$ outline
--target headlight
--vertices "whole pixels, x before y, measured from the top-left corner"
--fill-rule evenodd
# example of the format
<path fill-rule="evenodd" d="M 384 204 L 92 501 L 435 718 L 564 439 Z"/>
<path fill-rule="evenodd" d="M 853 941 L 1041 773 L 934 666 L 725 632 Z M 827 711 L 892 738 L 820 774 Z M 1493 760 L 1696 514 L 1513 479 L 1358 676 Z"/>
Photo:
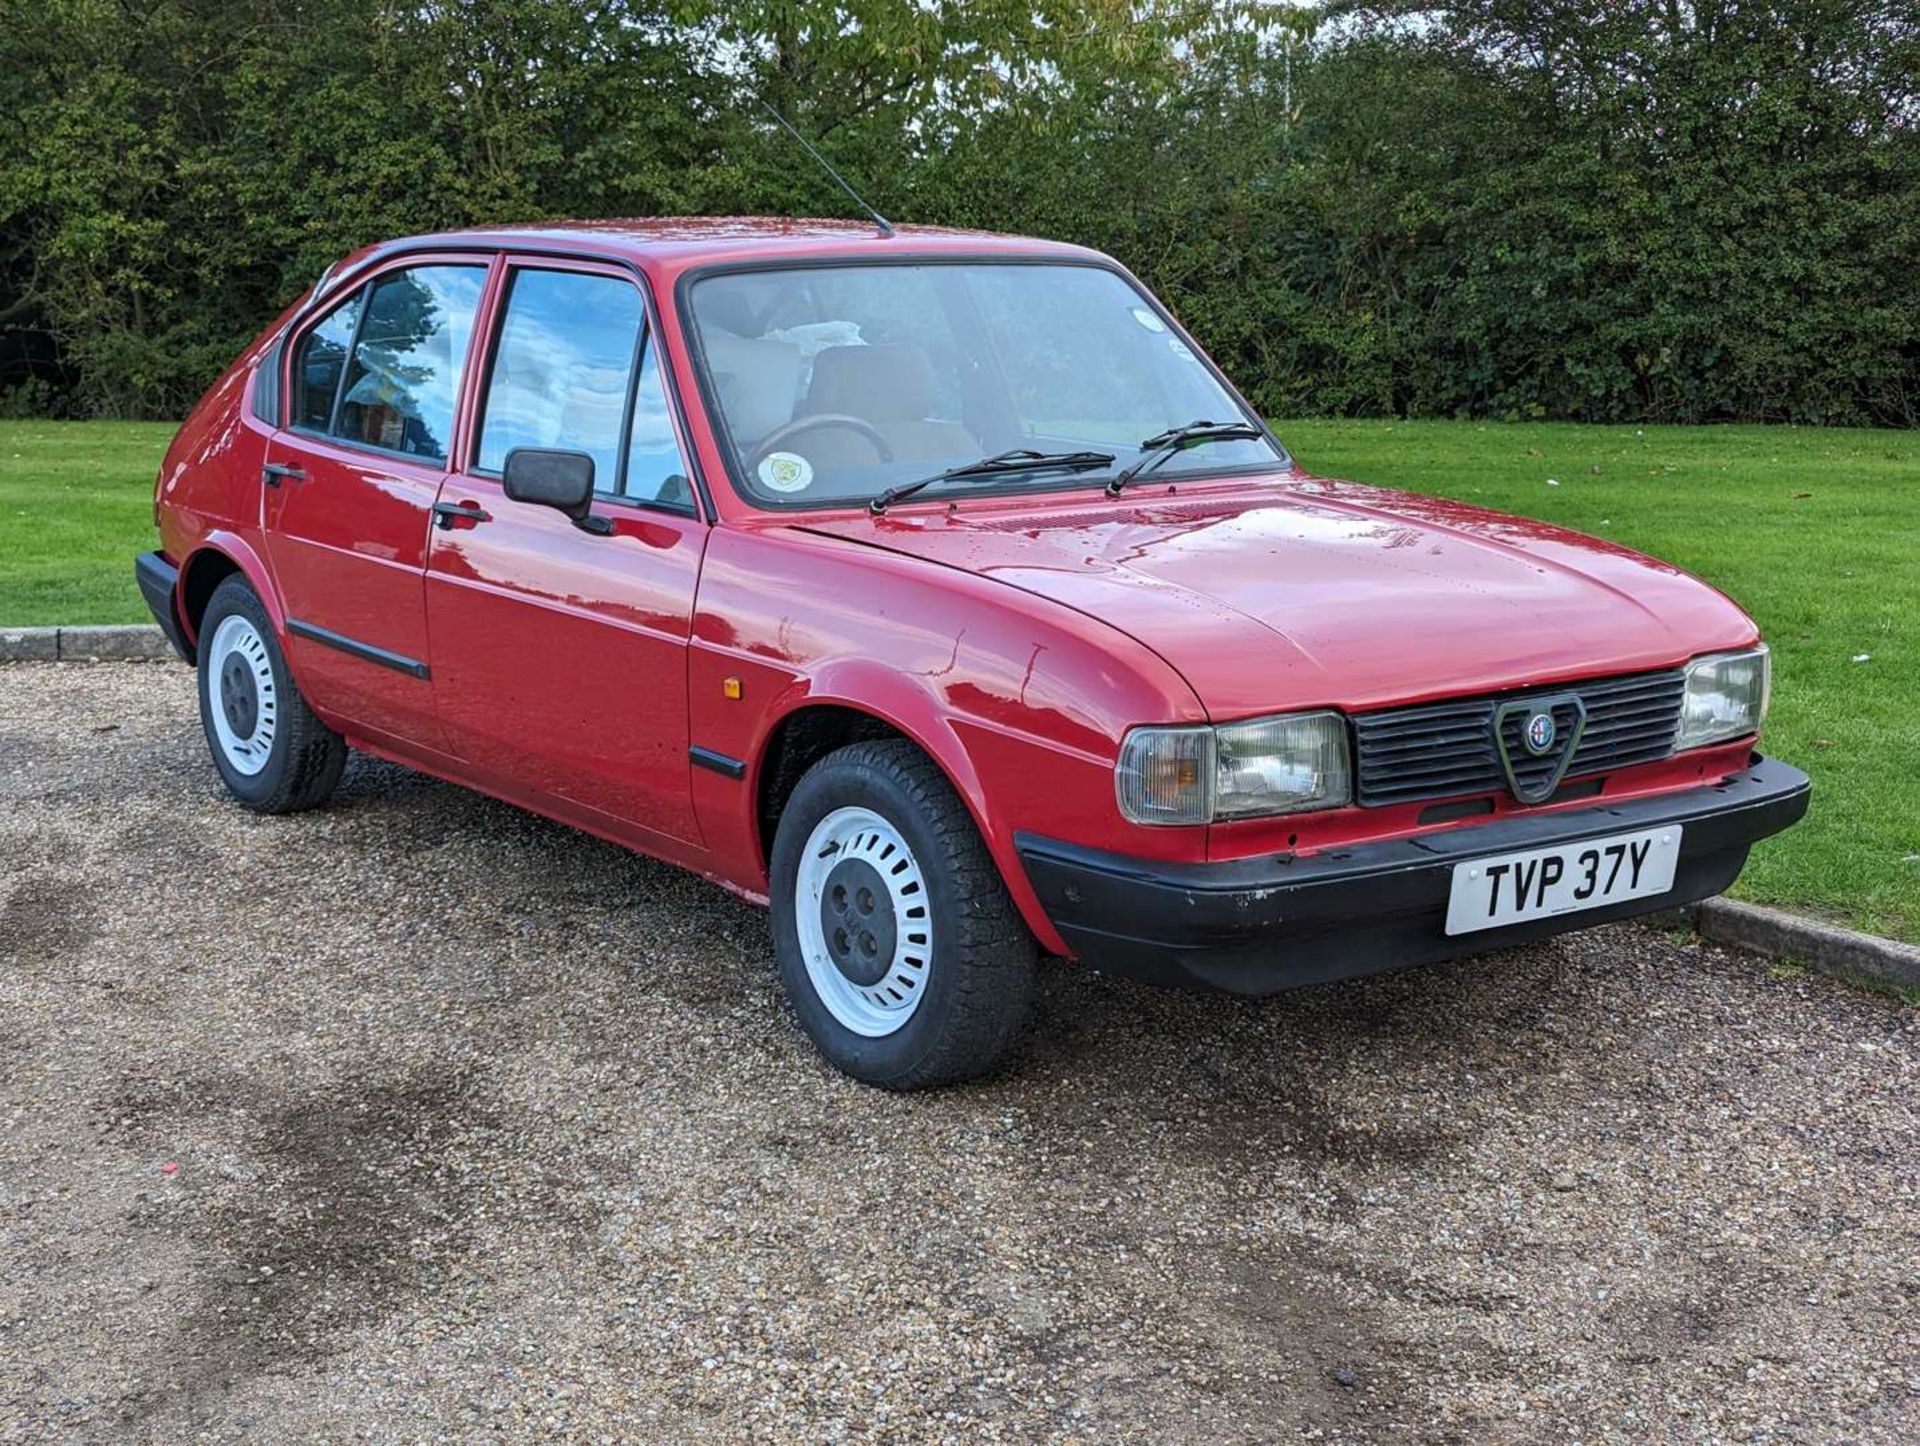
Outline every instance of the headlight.
<path fill-rule="evenodd" d="M 1770 652 L 1764 644 L 1749 651 L 1704 656 L 1689 663 L 1675 750 L 1685 750 L 1758 733 L 1770 700 Z"/>
<path fill-rule="evenodd" d="M 1351 769 L 1346 720 L 1338 713 L 1318 712 L 1283 716 L 1218 727 L 1151 727 L 1132 730 L 1124 740 L 1116 770 L 1116 794 L 1123 817 L 1141 824 L 1191 824 L 1338 807 L 1351 801 Z"/>

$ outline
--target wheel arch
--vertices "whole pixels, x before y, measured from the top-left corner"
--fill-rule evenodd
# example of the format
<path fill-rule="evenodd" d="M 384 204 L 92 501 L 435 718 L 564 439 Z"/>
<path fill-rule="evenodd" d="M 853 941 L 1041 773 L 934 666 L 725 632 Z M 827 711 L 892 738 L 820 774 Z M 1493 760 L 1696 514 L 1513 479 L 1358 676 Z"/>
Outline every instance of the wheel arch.
<path fill-rule="evenodd" d="M 216 588 L 228 577 L 237 574 L 245 578 L 265 607 L 284 648 L 285 620 L 276 589 L 271 586 L 269 573 L 262 559 L 244 539 L 230 533 L 212 532 L 182 561 L 175 605 L 187 639 L 197 650 L 201 620 Z"/>
<path fill-rule="evenodd" d="M 845 667 L 828 669 L 797 685 L 771 709 L 768 728 L 750 763 L 748 782 L 752 791 L 756 845 L 763 870 L 770 865 L 773 840 L 782 809 L 807 767 L 841 746 L 874 738 L 898 738 L 915 746 L 936 766 L 968 812 L 1014 903 L 1041 945 L 1053 954 L 1066 952 L 1020 865 L 1011 832 L 1001 827 L 967 747 L 936 699 L 891 669 L 863 660 L 850 660 Z"/>
<path fill-rule="evenodd" d="M 809 698 L 795 705 L 774 724 L 762 746 L 753 772 L 756 839 L 762 865 L 769 861 L 778 820 L 801 777 L 815 762 L 840 748 L 862 741 L 895 738 L 913 743 L 931 758 L 931 752 L 903 729 L 874 711 L 844 702 Z"/>

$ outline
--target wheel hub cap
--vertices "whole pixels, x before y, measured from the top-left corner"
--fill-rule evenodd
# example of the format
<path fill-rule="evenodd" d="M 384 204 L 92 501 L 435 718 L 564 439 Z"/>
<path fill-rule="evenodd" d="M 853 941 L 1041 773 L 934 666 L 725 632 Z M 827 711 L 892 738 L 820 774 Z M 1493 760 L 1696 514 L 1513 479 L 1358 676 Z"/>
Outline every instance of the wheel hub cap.
<path fill-rule="evenodd" d="M 873 986 L 886 977 L 894 959 L 898 931 L 889 893 L 878 870 L 861 858 L 844 858 L 829 872 L 821 898 L 821 926 L 829 957 L 844 976 L 856 985 Z"/>
<path fill-rule="evenodd" d="M 228 653 L 222 666 L 221 687 L 221 704 L 229 724 L 237 738 L 250 738 L 254 731 L 258 713 L 258 695 L 251 666 L 239 652 Z"/>

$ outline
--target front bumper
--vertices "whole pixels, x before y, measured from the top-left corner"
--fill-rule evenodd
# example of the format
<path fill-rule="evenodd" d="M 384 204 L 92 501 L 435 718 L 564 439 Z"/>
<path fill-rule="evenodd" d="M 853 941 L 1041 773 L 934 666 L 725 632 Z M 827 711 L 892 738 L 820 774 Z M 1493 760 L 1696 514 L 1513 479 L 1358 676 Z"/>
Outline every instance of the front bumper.
<path fill-rule="evenodd" d="M 1075 955 L 1096 967 L 1157 982 L 1257 995 L 1516 945 L 1584 927 L 1673 907 L 1720 893 L 1737 878 L 1753 842 L 1792 826 L 1807 810 L 1811 786 L 1804 772 L 1756 753 L 1747 768 L 1715 785 L 1567 811 L 1517 816 L 1410 838 L 1336 848 L 1306 858 L 1287 855 L 1218 863 L 1170 864 L 1100 852 L 1023 833 L 1015 843 L 1041 905 Z M 1459 936 L 1443 932 L 1454 864 L 1465 860 L 1673 824 L 1683 825 L 1683 842 L 1673 887 L 1665 894 Z"/>
<path fill-rule="evenodd" d="M 167 640 L 182 659 L 190 663 L 195 661 L 194 654 L 187 644 L 175 604 L 179 570 L 157 551 L 137 554 L 135 561 L 136 580 L 145 601 Z"/>

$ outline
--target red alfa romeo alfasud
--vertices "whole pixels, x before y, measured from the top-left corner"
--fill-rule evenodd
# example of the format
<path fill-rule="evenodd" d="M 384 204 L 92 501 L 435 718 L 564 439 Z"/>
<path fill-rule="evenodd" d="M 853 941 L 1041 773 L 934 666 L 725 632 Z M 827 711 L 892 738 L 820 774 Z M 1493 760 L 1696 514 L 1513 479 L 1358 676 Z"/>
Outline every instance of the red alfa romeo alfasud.
<path fill-rule="evenodd" d="M 1072 246 L 987 235 L 824 222 L 691 220 L 478 229 L 374 245 L 334 266 L 217 381 L 170 447 L 156 489 L 162 548 L 137 559 L 139 586 L 197 679 L 213 765 L 241 805 L 275 813 L 323 804 L 353 747 L 495 795 L 699 873 L 772 908 L 777 964 L 799 1021 L 834 1065 L 867 1082 L 912 1089 L 980 1073 L 1018 1036 L 1041 952 L 1145 978 L 1259 994 L 1500 947 L 1704 897 L 1733 881 L 1755 840 L 1791 825 L 1808 805 L 1806 776 L 1755 751 L 1769 691 L 1769 653 L 1742 609 L 1694 577 L 1606 542 L 1462 504 L 1309 476 L 1155 298 L 1111 258 Z"/>

